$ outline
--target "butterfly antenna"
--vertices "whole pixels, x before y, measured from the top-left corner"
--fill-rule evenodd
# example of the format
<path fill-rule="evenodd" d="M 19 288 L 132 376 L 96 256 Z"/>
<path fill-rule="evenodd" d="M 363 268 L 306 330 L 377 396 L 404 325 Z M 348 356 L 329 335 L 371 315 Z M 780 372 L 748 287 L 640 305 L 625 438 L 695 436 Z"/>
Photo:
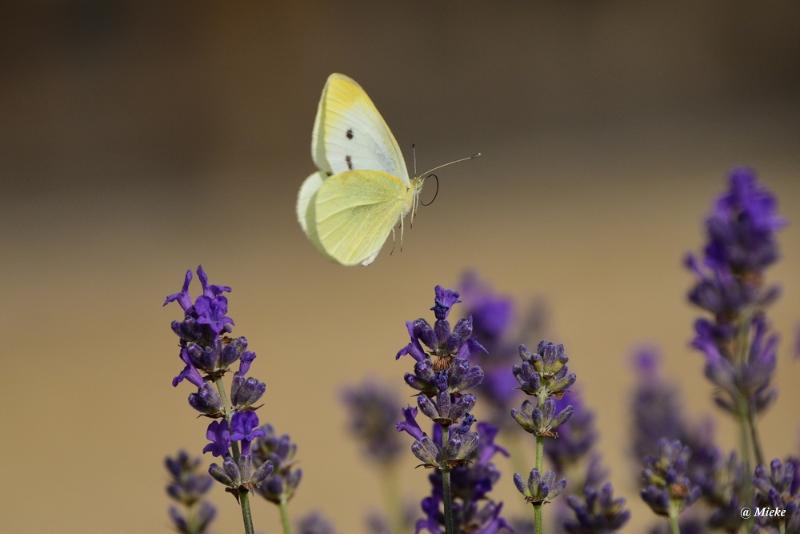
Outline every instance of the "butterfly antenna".
<path fill-rule="evenodd" d="M 478 152 L 469 156 L 457 159 L 434 167 L 418 175 L 417 175 L 415 171 L 415 176 L 426 176 L 430 174 L 434 171 L 459 163 L 471 160 L 482 156 L 482 153 Z"/>

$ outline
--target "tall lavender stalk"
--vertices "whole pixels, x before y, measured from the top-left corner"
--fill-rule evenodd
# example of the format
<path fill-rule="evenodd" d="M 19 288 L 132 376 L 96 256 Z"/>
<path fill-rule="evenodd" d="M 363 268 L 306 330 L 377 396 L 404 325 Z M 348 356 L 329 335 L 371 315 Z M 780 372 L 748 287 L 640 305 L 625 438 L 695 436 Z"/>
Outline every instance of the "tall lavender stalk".
<path fill-rule="evenodd" d="M 224 486 L 235 498 L 241 509 L 245 533 L 253 534 L 254 530 L 249 498 L 249 494 L 271 474 L 273 466 L 269 461 L 255 467 L 251 460 L 251 442 L 265 434 L 259 427 L 256 404 L 265 392 L 265 384 L 247 374 L 256 355 L 247 349 L 247 341 L 245 337 L 232 338 L 233 320 L 227 316 L 228 304 L 225 294 L 231 291 L 230 287 L 211 284 L 201 265 L 196 271 L 203 291 L 193 302 L 189 292 L 193 272 L 187 270 L 181 291 L 167 297 L 164 303 L 178 302 L 184 313 L 183 321 L 172 321 L 172 329 L 179 338 L 179 356 L 185 367 L 173 380 L 173 387 L 185 380 L 198 389 L 188 397 L 189 404 L 202 415 L 213 420 L 208 426 L 206 435 L 210 442 L 202 450 L 222 459 L 222 465 L 212 464 L 209 469 L 210 475 Z M 231 396 L 227 394 L 224 378 L 236 360 L 240 364 L 231 381 Z"/>
<path fill-rule="evenodd" d="M 522 362 L 514 366 L 513 374 L 525 394 L 535 397 L 535 402 L 526 399 L 518 410 L 512 410 L 512 416 L 521 427 L 536 438 L 536 463 L 525 482 L 520 473 L 515 473 L 514 480 L 518 490 L 533 507 L 534 513 L 534 534 L 543 534 L 542 506 L 557 497 L 566 488 L 566 481 L 553 471 L 543 472 L 544 440 L 548 438 L 555 438 L 557 429 L 570 418 L 575 409 L 570 405 L 558 409 L 556 399 L 561 397 L 575 381 L 575 374 L 569 372 L 567 365 L 568 359 L 563 345 L 543 341 L 538 344 L 536 353 L 532 353 L 524 346 L 519 346 L 519 354 Z"/>
<path fill-rule="evenodd" d="M 716 387 L 715 401 L 722 409 L 736 417 L 740 426 L 741 457 L 748 467 L 754 458 L 757 465 L 764 465 L 764 458 L 755 423 L 755 417 L 766 409 L 777 395 L 770 382 L 776 365 L 777 336 L 771 333 L 764 309 L 779 296 L 779 287 L 765 285 L 765 270 L 780 258 L 775 233 L 786 224 L 777 214 L 777 201 L 770 191 L 760 186 L 753 170 L 742 168 L 730 173 L 728 190 L 718 198 L 706 223 L 707 240 L 701 261 L 690 254 L 685 261 L 698 280 L 687 295 L 692 303 L 711 314 L 711 318 L 699 318 L 695 324 L 695 337 L 692 343 L 706 358 L 705 374 Z"/>
<path fill-rule="evenodd" d="M 700 318 L 695 323 L 692 345 L 705 355 L 705 376 L 716 386 L 715 401 L 720 408 L 735 417 L 739 427 L 740 455 L 746 474 L 740 497 L 741 502 L 749 505 L 753 503 L 752 465 L 764 466 L 764 456 L 756 428 L 756 416 L 765 411 L 778 394 L 770 383 L 776 366 L 777 336 L 770 332 L 765 310 L 780 295 L 779 287 L 765 285 L 765 270 L 779 259 L 776 234 L 786 223 L 778 214 L 776 197 L 758 183 L 755 173 L 751 169 L 739 168 L 730 173 L 728 190 L 718 198 L 706 223 L 707 240 L 701 260 L 689 254 L 685 263 L 698 279 L 688 294 L 689 301 L 711 314 L 711 318 Z"/>
<path fill-rule="evenodd" d="M 478 424 L 478 432 L 471 430 L 476 420 L 470 413 L 475 404 L 475 396 L 467 392 L 482 382 L 483 369 L 467 360 L 471 355 L 486 350 L 472 337 L 472 318 L 460 319 L 452 330 L 447 318 L 451 309 L 459 300 L 458 292 L 436 286 L 433 310 L 436 320 L 432 327 L 424 318 L 407 323 L 410 342 L 398 352 L 397 358 L 407 354 L 415 360 L 414 371 L 405 375 L 405 382 L 419 393 L 417 397 L 418 409 L 433 423 L 433 436 L 429 436 L 416 421 L 417 407 L 404 409 L 405 420 L 398 424 L 398 429 L 407 432 L 414 440 L 411 449 L 423 466 L 436 470 L 431 476 L 432 494 L 423 500 L 422 505 L 426 517 L 418 522 L 417 531 L 425 529 L 434 534 L 441 534 L 443 525 L 445 534 L 468 532 L 492 534 L 508 526 L 500 516 L 502 505 L 494 502 L 486 495 L 499 476 L 491 461 L 493 454 L 506 452 L 494 444 L 495 427 Z"/>

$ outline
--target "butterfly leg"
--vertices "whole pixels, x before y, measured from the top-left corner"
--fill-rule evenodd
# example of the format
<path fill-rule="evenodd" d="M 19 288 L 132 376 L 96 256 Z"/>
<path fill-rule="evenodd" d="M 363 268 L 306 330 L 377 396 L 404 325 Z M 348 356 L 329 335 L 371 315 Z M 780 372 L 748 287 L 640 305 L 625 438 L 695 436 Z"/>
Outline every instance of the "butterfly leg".
<path fill-rule="evenodd" d="M 396 246 L 396 228 L 392 226 L 392 247 L 390 253 L 390 257 L 394 253 Z"/>
<path fill-rule="evenodd" d="M 402 215 L 400 218 L 400 252 L 402 253 L 403 249 L 404 237 L 404 218 Z"/>

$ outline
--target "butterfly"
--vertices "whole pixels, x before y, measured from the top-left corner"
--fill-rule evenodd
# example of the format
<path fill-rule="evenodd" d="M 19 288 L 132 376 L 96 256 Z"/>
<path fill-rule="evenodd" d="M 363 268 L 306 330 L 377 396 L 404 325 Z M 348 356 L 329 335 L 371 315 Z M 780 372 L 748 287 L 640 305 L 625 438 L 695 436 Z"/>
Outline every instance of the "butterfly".
<path fill-rule="evenodd" d="M 297 215 L 300 226 L 313 245 L 326 256 L 343 265 L 368 265 L 374 261 L 390 234 L 399 226 L 401 243 L 403 238 L 405 216 L 410 212 L 412 221 L 419 205 L 419 194 L 428 175 L 442 165 L 418 176 L 410 177 L 401 151 L 393 134 L 370 98 L 357 82 L 342 74 L 333 73 L 327 79 L 318 106 L 312 134 L 311 152 L 317 171 L 306 178 L 299 190 L 297 202 Z M 481 154 L 477 154 L 447 164 L 468 160 Z"/>

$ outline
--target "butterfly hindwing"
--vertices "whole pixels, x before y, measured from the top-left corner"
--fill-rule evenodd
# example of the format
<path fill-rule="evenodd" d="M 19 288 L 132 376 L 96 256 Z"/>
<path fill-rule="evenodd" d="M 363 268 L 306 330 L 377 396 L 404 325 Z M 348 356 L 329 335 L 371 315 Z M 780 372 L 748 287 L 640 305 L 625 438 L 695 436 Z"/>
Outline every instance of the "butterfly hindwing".
<path fill-rule="evenodd" d="M 316 227 L 316 208 L 315 201 L 316 195 L 323 182 L 323 177 L 321 172 L 316 172 L 306 178 L 300 188 L 298 195 L 296 210 L 299 224 L 308 238 L 319 251 L 327 255 L 318 238 Z"/>
<path fill-rule="evenodd" d="M 315 199 L 315 228 L 317 237 L 325 253 L 343 265 L 367 265 L 374 260 L 394 227 L 411 207 L 413 193 L 400 179 L 383 171 L 367 170 L 355 170 L 339 173 L 325 179 L 317 191 Z"/>
<path fill-rule="evenodd" d="M 374 104 L 358 83 L 343 74 L 332 74 L 327 81 L 319 103 L 312 136 L 312 156 L 318 168 L 327 176 L 350 170 L 379 170 L 397 177 L 405 184 L 409 183 L 408 172 L 400 149 L 394 136 Z"/>

